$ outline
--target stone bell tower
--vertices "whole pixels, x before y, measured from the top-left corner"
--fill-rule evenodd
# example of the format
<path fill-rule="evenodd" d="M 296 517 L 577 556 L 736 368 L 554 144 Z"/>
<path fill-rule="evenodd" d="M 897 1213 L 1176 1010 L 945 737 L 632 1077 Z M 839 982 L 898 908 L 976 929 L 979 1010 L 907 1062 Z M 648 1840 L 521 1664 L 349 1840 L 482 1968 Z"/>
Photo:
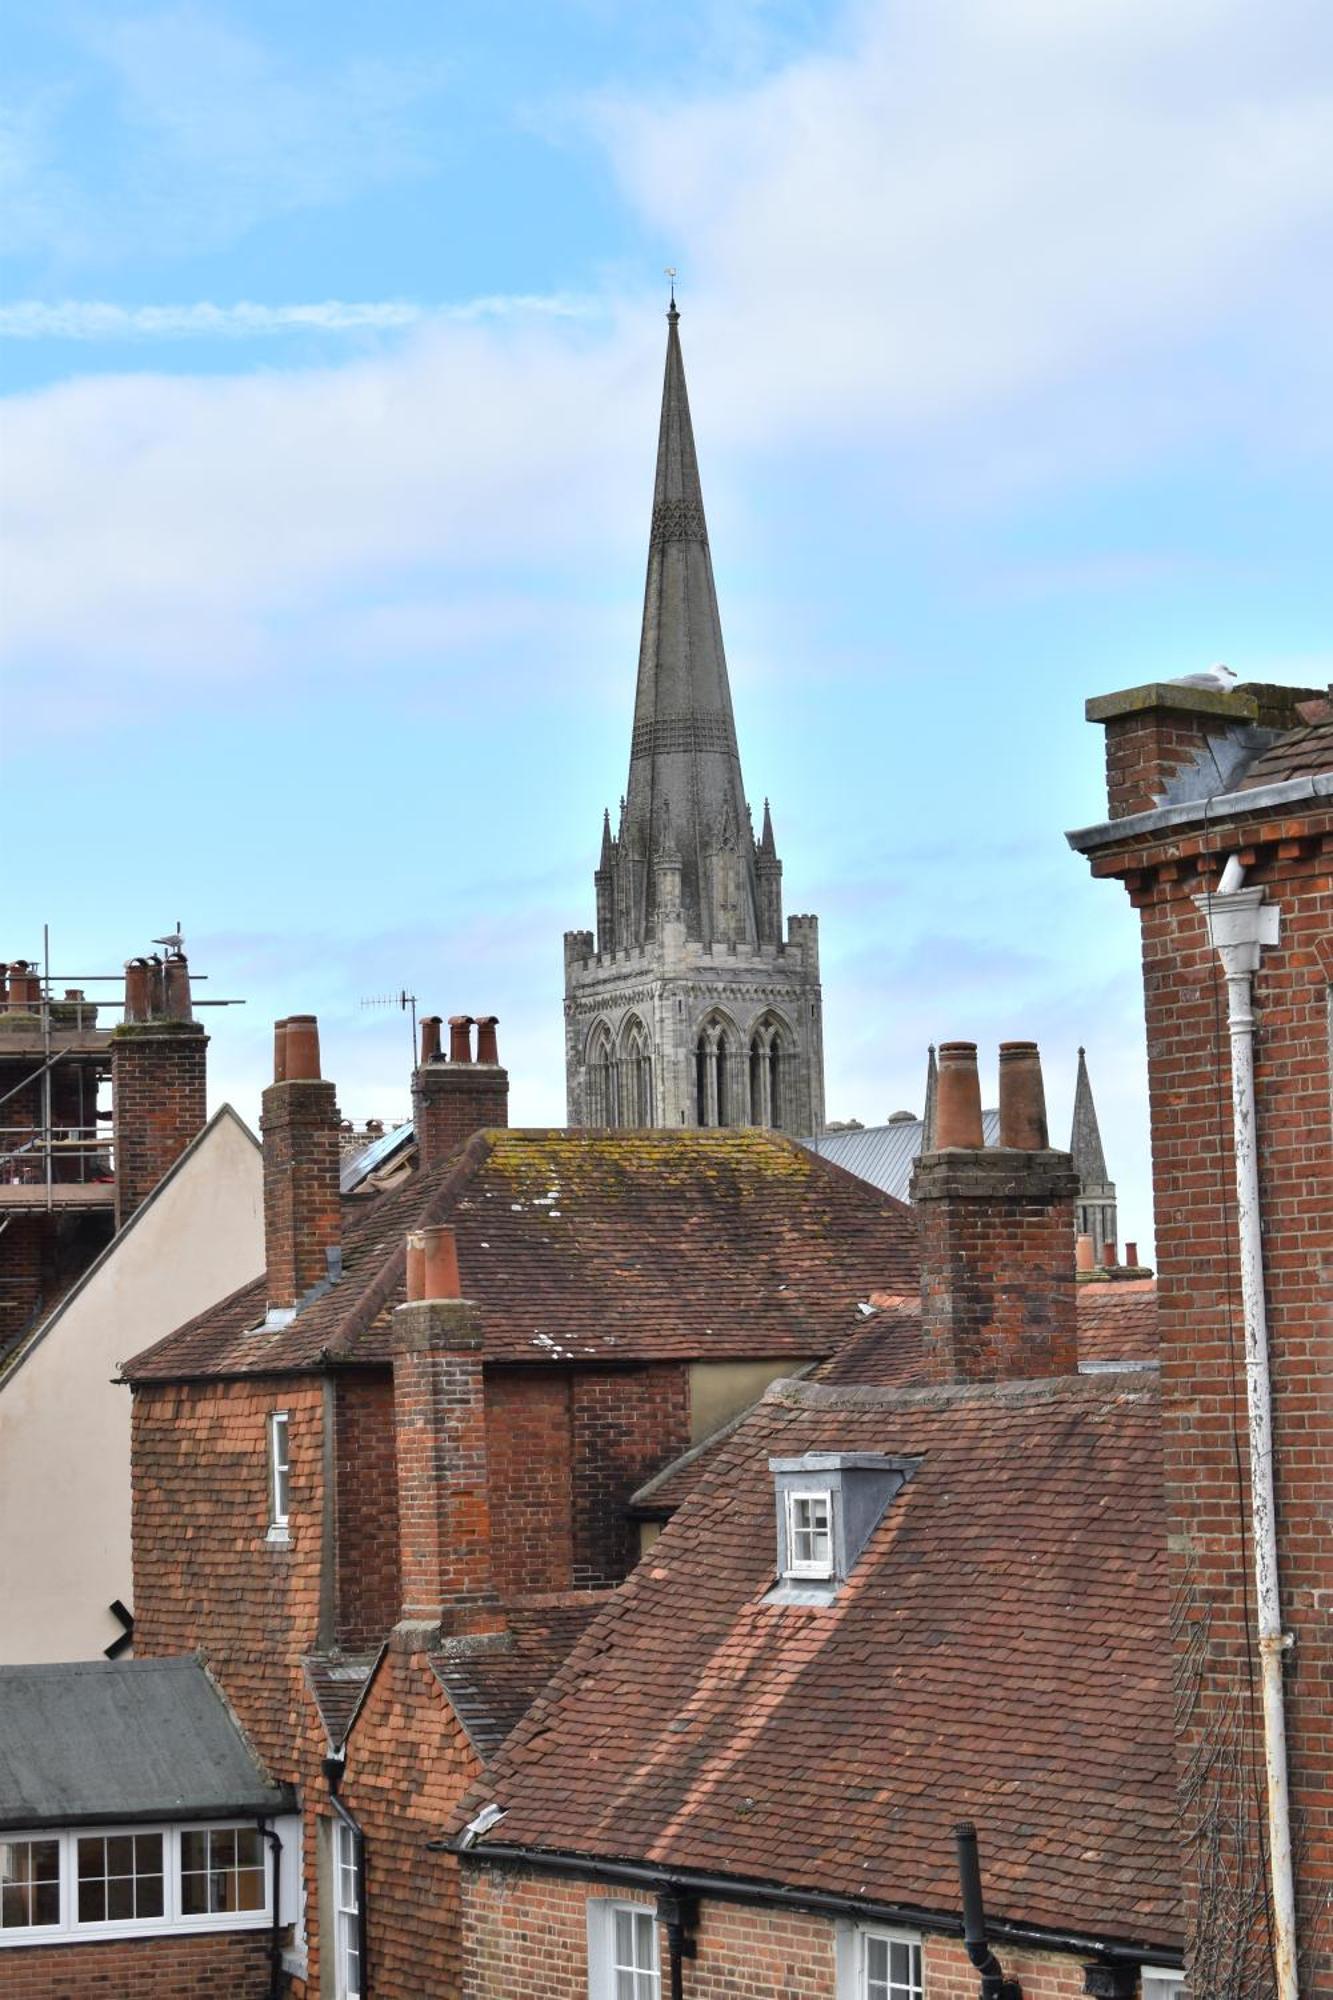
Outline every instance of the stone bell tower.
<path fill-rule="evenodd" d="M 671 304 L 629 775 L 616 833 L 606 813 L 595 881 L 597 930 L 565 933 L 568 1121 L 574 1126 L 669 1127 L 764 1126 L 802 1137 L 823 1129 L 822 1009 L 816 917 L 782 917 L 782 870 L 767 802 L 757 843 L 743 784 L 679 336 L 679 313 Z"/>

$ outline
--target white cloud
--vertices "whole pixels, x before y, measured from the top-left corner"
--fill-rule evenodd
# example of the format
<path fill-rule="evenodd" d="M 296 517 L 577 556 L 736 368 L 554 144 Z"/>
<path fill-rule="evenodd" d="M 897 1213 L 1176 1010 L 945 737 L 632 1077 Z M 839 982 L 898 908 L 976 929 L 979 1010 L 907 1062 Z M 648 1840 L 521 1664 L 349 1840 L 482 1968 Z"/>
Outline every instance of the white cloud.
<path fill-rule="evenodd" d="M 293 332 L 399 331 L 432 320 L 461 322 L 522 316 L 581 317 L 589 311 L 586 301 L 555 295 L 488 295 L 453 306 L 426 306 L 403 300 L 354 302 L 334 300 L 276 306 L 244 301 L 223 305 L 202 301 L 180 304 L 126 306 L 105 301 L 71 300 L 56 302 L 24 300 L 0 307 L 0 338 L 100 341 L 197 338 L 253 338 Z"/>

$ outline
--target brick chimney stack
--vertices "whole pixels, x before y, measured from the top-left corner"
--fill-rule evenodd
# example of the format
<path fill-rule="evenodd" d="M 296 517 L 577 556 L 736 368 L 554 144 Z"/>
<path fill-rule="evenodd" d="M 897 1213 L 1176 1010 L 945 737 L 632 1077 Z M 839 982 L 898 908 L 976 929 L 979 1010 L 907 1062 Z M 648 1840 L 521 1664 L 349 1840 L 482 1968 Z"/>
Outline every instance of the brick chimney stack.
<path fill-rule="evenodd" d="M 474 1306 L 462 1299 L 454 1230 L 442 1226 L 415 1231 L 407 1240 L 408 1302 L 396 1310 L 394 1337 L 394 1411 L 402 1591 L 398 1643 L 413 1647 L 430 1644 L 433 1633 L 455 1636 L 502 1631 L 505 1623 L 493 1585 L 481 1327 Z"/>
<path fill-rule="evenodd" d="M 508 1073 L 499 1063 L 496 1030 L 498 1017 L 450 1016 L 448 1058 L 441 1055 L 441 1020 L 433 1015 L 422 1021 L 421 1062 L 413 1074 L 412 1100 L 420 1163 L 424 1170 L 438 1164 L 476 1132 L 508 1124 Z M 477 1028 L 477 1050 L 474 1062 L 470 1030 Z"/>
<path fill-rule="evenodd" d="M 274 1082 L 262 1093 L 262 1116 L 267 1294 L 270 1309 L 293 1308 L 319 1282 L 338 1275 L 341 1225 L 339 1186 L 339 1119 L 333 1083 L 321 1079 L 318 1025 L 315 1016 L 292 1016 L 275 1024 Z"/>
<path fill-rule="evenodd" d="M 125 1019 L 111 1034 L 116 1228 L 122 1228 L 206 1123 L 206 1032 L 193 1018 L 188 962 L 183 953 L 173 952 L 164 961 L 136 958 L 126 963 Z"/>
<path fill-rule="evenodd" d="M 990 1381 L 1076 1373 L 1077 1366 L 1076 1298 L 1073 1206 L 1079 1184 L 1069 1155 L 1049 1148 L 1040 1060 L 1035 1043 L 1015 1042 L 1000 1046 L 1000 1146 L 987 1149 L 982 1142 L 981 1107 L 975 1043 L 945 1043 L 940 1046 L 935 1150 L 919 1157 L 913 1175 L 911 1199 L 920 1219 L 923 1329 L 928 1366 L 937 1382 Z"/>

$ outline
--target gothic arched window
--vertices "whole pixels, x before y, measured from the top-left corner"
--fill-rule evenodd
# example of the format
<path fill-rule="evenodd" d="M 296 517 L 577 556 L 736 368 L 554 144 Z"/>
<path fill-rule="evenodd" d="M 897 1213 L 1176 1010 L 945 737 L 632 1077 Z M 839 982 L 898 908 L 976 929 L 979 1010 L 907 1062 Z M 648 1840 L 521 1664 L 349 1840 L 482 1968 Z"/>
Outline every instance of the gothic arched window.
<path fill-rule="evenodd" d="M 587 1124 L 596 1127 L 608 1127 L 618 1124 L 617 1079 L 610 1030 L 604 1022 L 598 1022 L 589 1035 L 585 1059 L 587 1082 Z"/>
<path fill-rule="evenodd" d="M 700 1027 L 696 1043 L 696 1101 L 697 1123 L 702 1127 L 717 1127 L 742 1122 L 737 1116 L 733 1070 L 735 1051 L 735 1032 L 725 1020 L 711 1015 Z"/>
<path fill-rule="evenodd" d="M 620 1123 L 628 1127 L 647 1128 L 653 1124 L 653 1101 L 651 1044 L 645 1024 L 636 1016 L 630 1016 L 621 1030 L 621 1059 L 619 1067 L 619 1095 Z"/>
<path fill-rule="evenodd" d="M 761 1017 L 752 1030 L 749 1048 L 749 1119 L 752 1124 L 775 1130 L 789 1130 L 794 1122 L 795 1106 L 789 1102 L 792 1047 L 790 1031 L 780 1017 L 770 1013 Z"/>

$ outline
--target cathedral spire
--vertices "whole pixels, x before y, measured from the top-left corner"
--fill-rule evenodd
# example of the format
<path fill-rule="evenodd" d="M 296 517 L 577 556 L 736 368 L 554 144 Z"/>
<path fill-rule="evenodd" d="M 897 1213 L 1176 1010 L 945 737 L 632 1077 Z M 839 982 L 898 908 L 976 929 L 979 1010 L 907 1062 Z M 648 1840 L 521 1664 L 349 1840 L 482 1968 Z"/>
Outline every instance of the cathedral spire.
<path fill-rule="evenodd" d="M 680 857 L 682 908 L 688 935 L 704 942 L 753 943 L 757 935 L 754 847 L 743 786 L 679 334 L 679 312 L 670 308 L 625 824 L 622 830 L 621 866 L 632 874 L 631 934 L 623 943 L 642 943 L 654 924 L 655 838 L 666 805 Z"/>
<path fill-rule="evenodd" d="M 1096 1110 L 1086 1063 L 1085 1051 L 1081 1046 L 1078 1051 L 1078 1062 L 1070 1147 L 1075 1169 L 1084 1187 L 1104 1187 L 1107 1183 L 1107 1170 Z"/>

